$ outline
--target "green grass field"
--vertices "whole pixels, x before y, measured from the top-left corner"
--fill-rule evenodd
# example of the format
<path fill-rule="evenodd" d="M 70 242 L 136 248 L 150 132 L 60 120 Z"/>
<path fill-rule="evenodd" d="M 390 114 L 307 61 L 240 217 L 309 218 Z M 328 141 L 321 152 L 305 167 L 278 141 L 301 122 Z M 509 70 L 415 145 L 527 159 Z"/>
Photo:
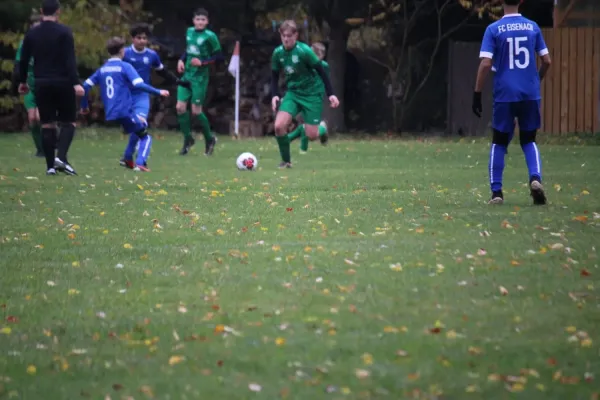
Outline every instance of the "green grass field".
<path fill-rule="evenodd" d="M 0 135 L 0 307 L 0 398 L 39 399 L 386 399 L 589 399 L 600 394 L 600 289 L 597 248 L 600 244 L 600 192 L 598 147 L 541 145 L 549 206 L 531 206 L 524 159 L 518 144 L 510 146 L 505 175 L 505 206 L 488 206 L 487 142 L 331 141 L 328 147 L 312 144 L 308 155 L 298 156 L 299 142 L 293 142 L 294 169 L 280 171 L 275 140 L 221 141 L 213 158 L 204 157 L 202 139 L 188 157 L 179 157 L 180 137 L 170 134 L 155 141 L 150 163 L 152 173 L 140 174 L 117 166 L 126 139 L 117 133 L 89 129 L 73 143 L 70 159 L 81 176 L 45 177 L 43 160 L 32 157 L 33 145 L 28 135 Z M 259 158 L 259 172 L 238 172 L 234 160 L 241 151 L 251 151 Z"/>

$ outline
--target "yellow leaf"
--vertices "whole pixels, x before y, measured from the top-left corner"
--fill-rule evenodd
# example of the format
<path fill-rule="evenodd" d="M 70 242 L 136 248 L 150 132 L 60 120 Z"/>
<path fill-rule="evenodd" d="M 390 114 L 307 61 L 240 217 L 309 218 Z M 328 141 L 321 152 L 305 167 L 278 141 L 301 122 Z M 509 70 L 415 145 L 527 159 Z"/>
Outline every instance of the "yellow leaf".
<path fill-rule="evenodd" d="M 168 362 L 171 366 L 182 362 L 185 358 L 182 356 L 175 355 L 170 357 Z"/>
<path fill-rule="evenodd" d="M 80 263 L 78 261 L 74 261 L 73 263 L 72 261 L 72 266 L 76 268 L 79 267 L 80 267 Z"/>
<path fill-rule="evenodd" d="M 399 329 L 395 327 L 391 326 L 387 326 L 385 327 L 384 328 L 384 332 L 387 333 L 398 333 L 399 331 Z"/>
<path fill-rule="evenodd" d="M 80 291 L 76 289 L 69 289 L 68 292 L 69 295 L 75 295 L 80 293 Z"/>
<path fill-rule="evenodd" d="M 446 333 L 446 337 L 449 339 L 455 339 L 457 338 L 457 334 L 456 331 L 452 330 L 450 330 Z"/>
<path fill-rule="evenodd" d="M 424 228 L 422 227 L 420 227 L 416 229 L 415 232 L 420 234 L 423 233 L 424 233 Z"/>
<path fill-rule="evenodd" d="M 466 389 L 465 389 L 467 393 L 473 393 L 478 391 L 478 387 L 475 385 L 471 385 L 467 386 Z"/>
<path fill-rule="evenodd" d="M 126 243 L 122 246 L 126 249 L 132 249 L 133 247 L 131 244 L 127 243 Z"/>
<path fill-rule="evenodd" d="M 37 371 L 36 367 L 33 365 L 29 365 L 26 370 L 28 374 L 33 375 L 35 375 Z"/>
<path fill-rule="evenodd" d="M 568 326 L 565 330 L 567 331 L 565 332 L 572 333 L 576 332 L 576 327 L 574 326 Z"/>
<path fill-rule="evenodd" d="M 0 333 L 2 334 L 9 335 L 12 331 L 10 327 L 3 327 L 0 329 Z"/>
<path fill-rule="evenodd" d="M 285 344 L 286 340 L 284 338 L 280 337 L 279 337 L 275 339 L 275 344 L 278 346 L 283 346 Z"/>
<path fill-rule="evenodd" d="M 138 184 L 137 186 L 139 190 L 144 190 L 144 187 L 142 185 Z"/>
<path fill-rule="evenodd" d="M 586 338 L 581 341 L 581 346 L 584 347 L 591 347 L 592 345 L 592 340 L 590 338 Z"/>
<path fill-rule="evenodd" d="M 361 358 L 362 358 L 363 363 L 366 365 L 372 365 L 373 363 L 373 359 L 372 355 L 368 353 L 364 353 Z"/>

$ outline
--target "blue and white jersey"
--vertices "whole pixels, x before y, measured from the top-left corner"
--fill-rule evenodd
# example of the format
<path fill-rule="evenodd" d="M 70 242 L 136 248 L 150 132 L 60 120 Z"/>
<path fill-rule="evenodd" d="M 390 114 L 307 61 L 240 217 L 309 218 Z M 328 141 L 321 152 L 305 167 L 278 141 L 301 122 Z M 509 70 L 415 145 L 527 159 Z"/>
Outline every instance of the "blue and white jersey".
<path fill-rule="evenodd" d="M 127 117 L 131 114 L 132 100 L 132 89 L 136 86 L 145 84 L 143 80 L 131 64 L 125 62 L 119 58 L 111 58 L 91 76 L 86 80 L 84 85 L 90 87 L 98 85 L 100 87 L 101 97 L 104 105 L 106 121 L 109 121 Z"/>
<path fill-rule="evenodd" d="M 539 26 L 534 22 L 518 14 L 507 14 L 501 19 L 488 26 L 485 32 L 480 51 L 480 58 L 488 58 L 493 60 L 493 70 L 495 71 L 493 96 L 495 102 L 515 102 L 541 99 L 540 84 L 535 55 L 543 56 L 549 53 Z"/>
<path fill-rule="evenodd" d="M 161 70 L 164 68 L 159 56 L 154 50 L 147 48 L 141 51 L 136 50 L 133 46 L 126 47 L 123 61 L 127 62 L 133 66 L 145 83 L 150 84 L 152 69 Z"/>

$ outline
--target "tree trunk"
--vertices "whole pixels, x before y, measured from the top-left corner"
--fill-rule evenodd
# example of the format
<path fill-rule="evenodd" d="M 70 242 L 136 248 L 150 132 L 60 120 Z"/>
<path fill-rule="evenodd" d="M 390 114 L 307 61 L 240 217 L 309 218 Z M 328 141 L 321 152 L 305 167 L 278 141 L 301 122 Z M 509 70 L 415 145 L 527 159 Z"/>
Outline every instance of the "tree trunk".
<path fill-rule="evenodd" d="M 328 53 L 327 54 L 327 61 L 330 66 L 330 76 L 334 92 L 340 101 L 340 106 L 336 109 L 330 109 L 328 100 L 326 100 L 325 115 L 328 125 L 332 131 L 345 131 L 346 127 L 345 122 L 344 88 L 345 82 L 346 59 L 347 43 L 349 31 L 343 22 L 336 24 L 330 24 Z"/>

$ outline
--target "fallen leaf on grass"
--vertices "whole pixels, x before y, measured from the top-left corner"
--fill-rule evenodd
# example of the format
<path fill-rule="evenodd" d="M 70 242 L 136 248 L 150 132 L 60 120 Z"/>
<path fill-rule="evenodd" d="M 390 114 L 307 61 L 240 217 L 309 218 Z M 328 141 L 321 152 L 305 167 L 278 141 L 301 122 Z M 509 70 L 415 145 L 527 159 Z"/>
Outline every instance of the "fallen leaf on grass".
<path fill-rule="evenodd" d="M 175 356 L 171 356 L 168 361 L 169 365 L 173 366 L 184 361 L 186 359 L 182 356 L 174 355 Z"/>
<path fill-rule="evenodd" d="M 501 286 L 499 288 L 500 293 L 504 296 L 508 295 L 508 291 L 505 287 Z"/>
<path fill-rule="evenodd" d="M 370 372 L 368 370 L 362 369 L 356 369 L 355 372 L 356 377 L 359 379 L 365 379 L 369 377 L 370 376 Z"/>
<path fill-rule="evenodd" d="M 261 385 L 260 385 L 256 383 L 250 383 L 248 386 L 249 390 L 253 391 L 254 392 L 260 392 L 262 389 Z"/>

